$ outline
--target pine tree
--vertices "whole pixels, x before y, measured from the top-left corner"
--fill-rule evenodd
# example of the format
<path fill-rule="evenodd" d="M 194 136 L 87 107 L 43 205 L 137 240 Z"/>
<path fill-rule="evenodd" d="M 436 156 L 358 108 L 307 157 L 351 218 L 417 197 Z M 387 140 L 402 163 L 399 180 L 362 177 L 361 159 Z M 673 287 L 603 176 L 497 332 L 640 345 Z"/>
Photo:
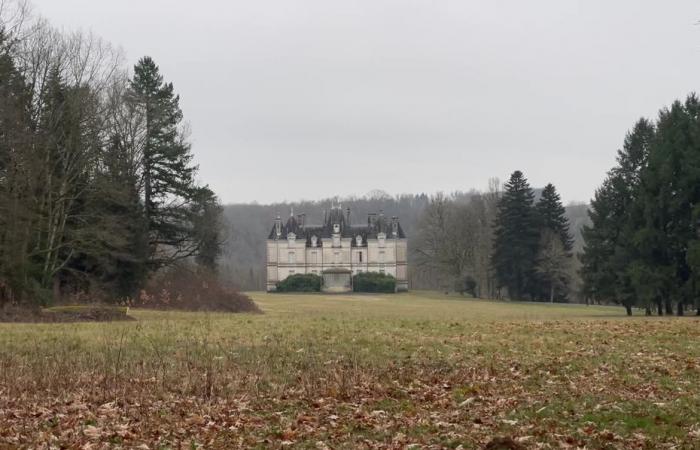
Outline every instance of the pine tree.
<path fill-rule="evenodd" d="M 565 251 L 570 253 L 573 249 L 573 238 L 569 230 L 569 222 L 566 216 L 566 211 L 563 205 L 554 185 L 550 183 L 545 186 L 542 192 L 541 196 L 536 205 L 537 218 L 543 234 L 546 229 L 556 234 L 559 238 Z"/>
<path fill-rule="evenodd" d="M 492 256 L 492 264 L 499 287 L 506 287 L 511 298 L 521 300 L 527 298 L 533 299 L 537 289 L 535 269 L 539 237 L 538 222 L 533 205 L 534 199 L 534 194 L 522 172 L 515 171 L 506 184 L 504 192 L 499 202 L 495 226 L 494 250 Z"/>
<path fill-rule="evenodd" d="M 591 225 L 583 228 L 584 252 L 581 257 L 585 296 L 598 301 L 610 301 L 619 303 L 625 306 L 627 313 L 631 315 L 633 306 L 638 303 L 640 289 L 635 289 L 634 280 L 645 279 L 639 275 L 645 271 L 641 265 L 631 265 L 637 258 L 638 248 L 636 244 L 635 235 L 640 227 L 640 222 L 643 211 L 639 202 L 642 175 L 645 170 L 649 153 L 655 138 L 654 125 L 645 119 L 640 119 L 627 135 L 622 149 L 618 151 L 617 166 L 610 171 L 601 188 L 597 190 L 589 211 Z M 643 288 L 644 292 L 648 292 L 648 288 Z"/>
<path fill-rule="evenodd" d="M 198 244 L 198 250 L 195 259 L 198 265 L 212 272 L 216 272 L 218 268 L 218 259 L 222 252 L 223 240 L 222 232 L 223 228 L 223 209 L 214 193 L 207 187 L 201 187 L 195 203 L 195 210 L 193 216 L 196 217 L 195 226 L 195 238 Z"/>
<path fill-rule="evenodd" d="M 568 259 L 572 256 L 573 244 L 573 239 L 569 231 L 569 224 L 564 207 L 554 185 L 550 183 L 546 185 L 535 207 L 540 235 L 540 245 L 538 251 L 538 274 L 541 279 L 538 296 L 545 297 L 552 302 L 554 294 L 561 301 L 566 299 L 568 292 L 568 267 L 571 263 Z M 555 277 L 553 270 L 556 265 L 562 266 L 557 271 Z M 558 244 L 551 241 L 554 239 L 559 240 Z"/>
<path fill-rule="evenodd" d="M 665 309 L 670 314 L 673 302 L 677 305 L 677 313 L 682 316 L 685 304 L 694 304 L 690 263 L 694 258 L 689 258 L 688 249 L 697 238 L 697 220 L 700 210 L 697 206 L 700 202 L 700 158 L 697 153 L 700 146 L 699 126 L 700 114 L 700 103 L 695 95 L 690 95 L 684 103 L 677 101 L 668 109 L 662 111 L 659 117 L 654 143 L 649 152 L 646 167 L 642 172 L 639 194 L 635 198 L 639 219 L 633 238 L 637 252 L 637 265 L 645 267 L 647 272 L 661 276 L 653 282 L 654 294 L 657 298 L 666 300 Z M 650 277 L 638 277 L 637 288 L 649 290 Z"/>
<path fill-rule="evenodd" d="M 144 211 L 148 225 L 150 257 L 153 266 L 158 267 L 178 259 L 195 255 L 198 247 L 195 237 L 193 210 L 200 191 L 193 181 L 196 167 L 192 165 L 192 157 L 189 146 L 183 134 L 181 124 L 183 116 L 179 106 L 179 96 L 175 95 L 172 83 L 165 83 L 158 67 L 150 57 L 144 57 L 136 64 L 128 98 L 132 107 L 141 109 L 145 118 L 145 140 L 142 165 Z"/>

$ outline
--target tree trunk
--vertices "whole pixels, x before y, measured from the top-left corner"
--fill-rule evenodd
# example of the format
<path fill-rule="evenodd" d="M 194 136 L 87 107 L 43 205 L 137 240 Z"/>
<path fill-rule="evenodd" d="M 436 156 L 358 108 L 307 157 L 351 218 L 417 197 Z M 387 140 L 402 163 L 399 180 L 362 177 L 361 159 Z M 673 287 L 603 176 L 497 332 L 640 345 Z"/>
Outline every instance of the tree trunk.
<path fill-rule="evenodd" d="M 632 316 L 632 306 L 630 305 L 625 305 L 626 312 L 628 316 Z"/>
<path fill-rule="evenodd" d="M 554 301 L 554 286 L 553 282 L 550 286 L 550 303 L 553 303 Z"/>
<path fill-rule="evenodd" d="M 670 299 L 667 299 L 665 303 L 666 314 L 669 315 L 673 315 L 673 307 L 672 303 Z"/>
<path fill-rule="evenodd" d="M 60 302 L 61 298 L 60 279 L 59 277 L 56 273 L 53 277 L 52 284 L 52 299 L 54 304 L 56 304 Z"/>
<path fill-rule="evenodd" d="M 663 316 L 663 306 L 661 301 L 657 302 L 657 312 L 658 316 Z"/>
<path fill-rule="evenodd" d="M 646 306 L 645 309 L 645 314 L 646 316 L 650 316 L 652 315 L 652 311 L 650 306 Z"/>
<path fill-rule="evenodd" d="M 684 314 L 684 306 L 682 302 L 683 301 L 679 301 L 677 305 L 677 315 L 679 316 L 683 316 Z"/>

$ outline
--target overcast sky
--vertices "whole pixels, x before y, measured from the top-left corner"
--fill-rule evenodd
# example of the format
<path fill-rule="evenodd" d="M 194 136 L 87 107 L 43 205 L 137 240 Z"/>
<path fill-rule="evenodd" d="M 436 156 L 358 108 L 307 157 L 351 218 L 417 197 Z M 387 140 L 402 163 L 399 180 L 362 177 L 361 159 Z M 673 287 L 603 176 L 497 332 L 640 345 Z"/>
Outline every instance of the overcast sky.
<path fill-rule="evenodd" d="M 658 109 L 700 87 L 700 3 L 696 0 L 475 1 L 345 0 L 32 0 L 36 10 L 57 26 L 90 30 L 125 50 L 130 66 L 145 54 L 153 57 L 181 96 L 181 105 L 190 127 L 201 180 L 211 185 L 224 202 L 267 202 L 363 194 L 379 188 L 392 194 L 482 189 L 494 175 L 505 180 L 514 169 L 522 169 L 534 187 L 554 182 L 565 202 L 588 201 L 612 164 L 626 132 L 640 116 L 656 117 Z"/>

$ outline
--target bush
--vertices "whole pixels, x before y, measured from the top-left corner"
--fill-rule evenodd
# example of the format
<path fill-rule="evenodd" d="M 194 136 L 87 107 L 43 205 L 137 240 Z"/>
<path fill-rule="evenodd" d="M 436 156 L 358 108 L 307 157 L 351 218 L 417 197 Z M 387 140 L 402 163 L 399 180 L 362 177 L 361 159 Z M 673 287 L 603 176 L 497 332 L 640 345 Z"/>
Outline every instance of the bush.
<path fill-rule="evenodd" d="M 313 274 L 296 274 L 288 277 L 284 280 L 277 283 L 276 287 L 277 292 L 320 292 L 321 288 L 322 280 L 320 276 Z"/>
<path fill-rule="evenodd" d="M 191 311 L 242 312 L 260 312 L 257 306 L 249 297 L 226 285 L 220 280 L 216 274 L 205 270 L 184 266 L 186 267 L 174 267 L 157 274 L 140 293 L 138 297 L 131 304 L 137 307 Z"/>
<path fill-rule="evenodd" d="M 396 279 L 392 276 L 387 274 L 372 272 L 365 272 L 355 275 L 353 278 L 353 291 L 356 292 L 383 293 L 396 293 Z"/>

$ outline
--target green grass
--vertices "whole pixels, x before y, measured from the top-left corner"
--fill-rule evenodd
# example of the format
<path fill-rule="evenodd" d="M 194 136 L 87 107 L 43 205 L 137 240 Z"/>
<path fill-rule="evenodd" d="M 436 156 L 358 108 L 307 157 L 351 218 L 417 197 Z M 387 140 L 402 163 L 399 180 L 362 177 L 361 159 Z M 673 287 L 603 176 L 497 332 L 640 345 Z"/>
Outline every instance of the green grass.
<path fill-rule="evenodd" d="M 51 324 L 0 324 L 0 446 L 51 441 L 71 448 L 89 442 L 136 447 L 142 443 L 155 447 L 262 448 L 285 446 L 308 448 L 404 447 L 414 444 L 438 448 L 481 447 L 495 436 L 509 436 L 526 446 L 542 443 L 555 447 L 569 445 L 612 448 L 673 446 L 692 447 L 700 435 L 700 321 L 693 317 L 667 318 L 624 317 L 624 308 L 479 301 L 427 291 L 392 295 L 250 294 L 265 314 L 224 314 L 128 310 L 134 322 Z"/>

